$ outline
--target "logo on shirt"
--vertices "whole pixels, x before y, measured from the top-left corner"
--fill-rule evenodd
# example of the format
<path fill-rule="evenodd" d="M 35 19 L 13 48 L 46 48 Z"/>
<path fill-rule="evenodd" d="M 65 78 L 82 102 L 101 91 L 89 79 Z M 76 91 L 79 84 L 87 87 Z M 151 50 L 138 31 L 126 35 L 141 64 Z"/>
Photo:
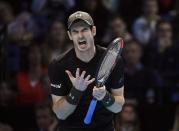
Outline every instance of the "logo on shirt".
<path fill-rule="evenodd" d="M 51 83 L 51 86 L 57 88 L 61 88 L 61 83 L 60 85 L 54 84 Z"/>
<path fill-rule="evenodd" d="M 71 92 L 69 95 L 69 98 L 70 96 L 72 100 L 74 100 L 74 96 L 72 96 Z"/>

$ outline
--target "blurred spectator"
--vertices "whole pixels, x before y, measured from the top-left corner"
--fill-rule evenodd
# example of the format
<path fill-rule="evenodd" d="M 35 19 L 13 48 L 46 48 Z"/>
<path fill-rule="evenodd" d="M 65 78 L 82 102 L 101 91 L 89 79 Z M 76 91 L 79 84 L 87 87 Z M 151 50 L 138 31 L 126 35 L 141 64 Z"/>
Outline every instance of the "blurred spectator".
<path fill-rule="evenodd" d="M 47 2 L 47 6 L 49 14 L 50 17 L 59 18 L 59 19 L 64 21 L 68 12 L 76 5 L 76 0 L 48 0 Z"/>
<path fill-rule="evenodd" d="M 1 70 L 3 67 L 3 70 L 1 72 L 1 78 L 2 76 L 4 80 L 4 77 L 7 77 L 7 69 L 8 71 L 6 63 L 7 62 L 8 52 L 6 49 L 7 39 L 8 39 L 7 36 L 7 29 L 9 25 L 15 18 L 13 10 L 9 3 L 8 3 L 4 1 L 0 1 L 0 54 L 1 60 L 0 64 Z M 16 71 L 18 67 L 15 65 L 14 64 L 14 68 L 10 68 L 14 71 L 15 69 Z"/>
<path fill-rule="evenodd" d="M 133 32 L 134 36 L 140 43 L 146 45 L 144 44 L 148 44 L 149 41 L 154 38 L 156 29 L 156 27 L 157 21 L 161 18 L 158 15 L 158 7 L 157 0 L 145 0 L 143 6 L 143 10 L 144 14 L 138 18 L 136 20 L 133 25 Z"/>
<path fill-rule="evenodd" d="M 58 131 L 58 121 L 53 112 L 51 106 L 46 103 L 42 103 L 42 104 L 37 105 L 35 109 L 36 120 L 38 129 L 38 131 Z"/>
<path fill-rule="evenodd" d="M 18 72 L 16 76 L 17 90 L 18 103 L 21 105 L 31 105 L 42 102 L 45 100 L 45 90 L 43 86 L 43 81 L 45 77 L 46 79 L 47 72 L 46 67 L 45 69 L 42 65 L 42 55 L 39 46 L 35 44 L 32 44 L 29 48 L 27 62 L 27 69 L 24 71 L 22 71 Z"/>
<path fill-rule="evenodd" d="M 159 110 L 163 103 L 163 87 L 162 89 L 163 84 L 159 75 L 155 70 L 150 70 L 152 69 L 148 68 L 142 64 L 141 60 L 143 52 L 142 47 L 140 44 L 135 41 L 130 41 L 125 44 L 124 52 L 123 53 L 126 64 L 125 67 L 125 93 L 124 91 L 126 100 L 130 99 L 133 103 L 135 99 L 137 103 L 139 108 L 140 117 L 142 120 L 142 125 L 141 123 L 142 130 L 147 131 L 158 131 L 161 127 L 162 125 L 158 123 L 159 119 L 163 125 L 161 119 L 162 113 L 160 113 L 161 111 Z"/>
<path fill-rule="evenodd" d="M 34 29 L 36 29 L 36 27 L 34 21 L 33 22 L 31 14 L 27 13 L 28 12 L 23 12 L 15 18 L 15 20 L 10 23 L 7 29 L 7 42 L 6 46 L 7 58 L 6 62 L 7 66 L 7 69 L 9 76 L 15 75 L 20 69 L 21 56 L 24 56 L 24 49 L 28 47 L 34 37 Z"/>
<path fill-rule="evenodd" d="M 160 14 L 166 14 L 170 12 L 172 10 L 175 3 L 175 0 L 157 0 L 159 1 L 160 9 Z"/>
<path fill-rule="evenodd" d="M 34 38 L 35 32 L 35 31 L 37 28 L 31 14 L 26 12 L 22 12 L 24 13 L 19 14 L 13 22 L 9 25 L 8 30 L 9 39 L 11 39 L 15 41 L 18 41 L 19 44 L 22 44 L 22 46 L 26 46 L 29 45 L 30 41 Z"/>
<path fill-rule="evenodd" d="M 114 38 L 118 37 L 122 37 L 125 42 L 126 42 L 132 39 L 132 38 L 131 34 L 127 31 L 127 27 L 126 27 L 127 25 L 126 24 L 120 16 L 116 16 L 110 20 L 108 30 L 107 28 L 106 34 L 105 34 L 103 39 L 104 43 L 108 43 L 108 45 L 110 41 L 111 42 Z"/>
<path fill-rule="evenodd" d="M 137 42 L 132 40 L 127 43 L 126 42 L 125 48 L 123 53 L 125 62 L 125 95 L 126 99 L 134 99 L 141 104 L 141 103 L 146 104 L 158 104 L 160 100 L 160 96 L 159 92 L 161 92 L 160 88 L 158 88 L 162 86 L 161 79 L 157 72 L 154 72 L 154 71 L 147 68 L 141 63 L 142 52 L 142 48 L 141 47 Z"/>
<path fill-rule="evenodd" d="M 111 11 L 112 12 L 118 13 L 117 12 L 117 8 L 118 10 L 119 6 L 121 0 L 102 0 L 103 4 L 106 8 L 107 9 Z"/>
<path fill-rule="evenodd" d="M 14 131 L 12 127 L 10 125 L 6 124 L 0 123 L 0 131 Z"/>
<path fill-rule="evenodd" d="M 129 103 L 125 104 L 124 105 L 122 110 L 118 115 L 114 116 L 116 117 L 115 120 L 114 124 L 115 126 L 115 131 L 140 131 L 141 129 L 139 120 L 135 105 L 131 104 L 127 104 Z"/>
<path fill-rule="evenodd" d="M 37 14 L 42 11 L 47 1 L 48 0 L 32 0 L 31 8 L 32 12 Z"/>
<path fill-rule="evenodd" d="M 15 104 L 16 93 L 11 84 L 11 82 L 8 83 L 4 81 L 0 83 L 0 106 L 2 107 L 7 106 L 11 106 Z"/>
<path fill-rule="evenodd" d="M 121 17 L 122 16 L 127 25 L 129 31 L 131 32 L 133 21 L 134 23 L 134 20 L 142 14 L 142 2 L 145 0 L 117 0 L 121 2 L 119 2 L 118 15 L 119 13 Z"/>
<path fill-rule="evenodd" d="M 1 29 L 3 25 L 6 25 L 10 23 L 10 21 L 11 23 L 14 18 L 13 10 L 11 6 L 6 2 L 2 1 L 0 1 L 0 27 Z"/>
<path fill-rule="evenodd" d="M 49 29 L 48 41 L 48 45 L 51 51 L 51 59 L 50 57 L 51 61 L 52 59 L 56 59 L 60 57 L 61 55 L 67 51 L 72 48 L 72 45 L 68 38 L 67 33 L 67 31 L 63 22 L 58 20 L 54 20 L 51 25 Z M 46 54 L 47 59 L 50 55 L 48 54 Z"/>
<path fill-rule="evenodd" d="M 164 82 L 164 85 L 170 87 L 175 87 L 179 77 L 179 46 L 177 42 L 173 39 L 172 27 L 170 23 L 162 20 L 157 25 L 157 31 L 156 40 L 152 41 L 146 48 L 144 58 L 144 62 L 145 62 L 147 66 L 154 68 L 152 69 L 157 69 L 160 74 L 161 75 Z"/>
<path fill-rule="evenodd" d="M 7 78 L 13 78 L 14 76 L 17 72 L 18 71 L 20 70 L 20 65 L 21 51 L 19 46 L 15 43 L 8 41 L 5 47 L 5 51 L 7 51 L 3 53 L 5 53 L 4 55 L 6 56 L 4 56 L 6 59 L 3 64 L 4 64 L 6 68 L 3 69 L 8 69 L 4 71 L 7 73 Z"/>

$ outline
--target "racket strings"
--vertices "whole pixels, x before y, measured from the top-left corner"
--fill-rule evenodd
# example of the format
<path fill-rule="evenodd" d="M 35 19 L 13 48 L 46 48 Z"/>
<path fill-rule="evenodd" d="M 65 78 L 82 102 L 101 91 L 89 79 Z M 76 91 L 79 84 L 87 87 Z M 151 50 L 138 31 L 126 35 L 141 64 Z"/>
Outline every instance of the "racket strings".
<path fill-rule="evenodd" d="M 104 58 L 103 62 L 102 63 L 98 73 L 98 81 L 105 81 L 105 80 L 108 76 L 109 75 L 112 68 L 115 62 L 118 55 L 119 47 L 116 43 L 115 46 L 114 46 L 110 49 L 108 51 L 105 57 Z"/>

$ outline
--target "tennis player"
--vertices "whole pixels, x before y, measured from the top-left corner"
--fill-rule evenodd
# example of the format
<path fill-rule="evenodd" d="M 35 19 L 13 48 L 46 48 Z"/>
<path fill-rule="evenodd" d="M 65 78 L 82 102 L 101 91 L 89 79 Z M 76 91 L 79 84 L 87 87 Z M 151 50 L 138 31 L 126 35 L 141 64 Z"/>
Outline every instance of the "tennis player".
<path fill-rule="evenodd" d="M 93 20 L 89 14 L 81 11 L 77 11 L 69 16 L 68 21 L 68 33 L 70 40 L 72 40 L 74 44 L 74 48 L 64 55 L 61 59 L 53 61 L 49 66 L 49 76 L 51 84 L 51 94 L 53 102 L 53 110 L 58 118 L 59 120 L 60 131 L 113 131 L 113 123 L 112 125 L 113 114 L 120 112 L 124 103 L 124 98 L 123 94 L 124 90 L 124 85 L 123 62 L 121 58 L 106 82 L 105 86 L 97 88 L 95 85 L 95 74 L 99 66 L 99 62 L 105 51 L 105 49 L 99 46 L 95 45 L 94 41 L 94 37 L 96 34 L 96 28 L 94 25 Z M 83 121 L 89 106 L 90 102 L 93 97 L 99 101 L 95 110 L 92 120 L 91 124 L 85 125 Z"/>

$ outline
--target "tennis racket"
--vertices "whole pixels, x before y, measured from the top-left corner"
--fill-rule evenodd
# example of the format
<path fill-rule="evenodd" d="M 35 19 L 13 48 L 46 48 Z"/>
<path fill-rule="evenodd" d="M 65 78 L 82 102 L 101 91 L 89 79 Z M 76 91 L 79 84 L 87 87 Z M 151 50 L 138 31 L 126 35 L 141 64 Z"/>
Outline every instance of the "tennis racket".
<path fill-rule="evenodd" d="M 119 38 L 114 39 L 109 45 L 107 49 L 102 58 L 99 68 L 97 69 L 96 78 L 96 83 L 97 87 L 100 87 L 104 85 L 107 80 L 109 76 L 113 70 L 118 61 L 121 56 L 122 48 L 123 50 L 124 43 L 122 39 L 122 38 L 117 37 Z M 95 109 L 96 108 L 97 100 L 94 98 L 93 98 L 90 103 L 87 114 L 86 115 L 84 121 L 85 124 L 90 124 L 91 122 L 92 117 Z"/>

